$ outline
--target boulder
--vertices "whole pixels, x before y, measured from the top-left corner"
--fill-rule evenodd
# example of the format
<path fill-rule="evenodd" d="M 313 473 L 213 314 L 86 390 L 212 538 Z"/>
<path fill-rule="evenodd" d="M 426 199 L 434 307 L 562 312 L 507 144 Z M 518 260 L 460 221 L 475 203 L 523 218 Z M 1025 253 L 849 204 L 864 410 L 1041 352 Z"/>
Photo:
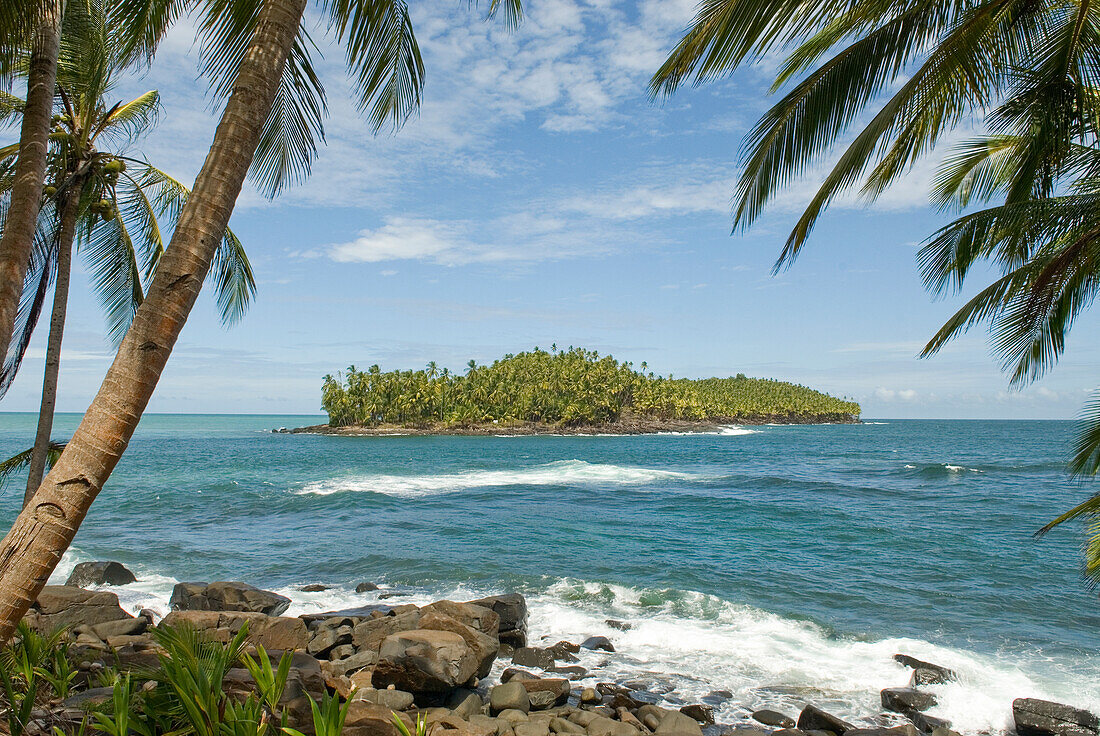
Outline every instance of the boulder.
<path fill-rule="evenodd" d="M 812 731 L 817 730 L 830 731 L 841 736 L 855 727 L 853 725 L 810 704 L 801 711 L 796 726 L 803 731 Z"/>
<path fill-rule="evenodd" d="M 358 593 L 362 593 L 375 591 L 379 590 L 379 586 L 373 583 L 369 582 L 362 582 L 356 585 L 355 592 Z"/>
<path fill-rule="evenodd" d="M 453 692 L 446 700 L 445 706 L 458 716 L 463 718 L 468 719 L 472 716 L 480 714 L 483 704 L 480 696 L 474 691 L 461 688 Z"/>
<path fill-rule="evenodd" d="M 588 677 L 588 670 L 582 667 L 575 665 L 555 665 L 546 669 L 547 672 L 565 675 L 569 680 L 579 680 Z"/>
<path fill-rule="evenodd" d="M 767 725 L 784 729 L 794 729 L 796 725 L 796 721 L 792 718 L 775 710 L 762 709 L 752 713 L 752 718 L 758 722 Z"/>
<path fill-rule="evenodd" d="M 663 735 L 668 734 L 678 736 L 702 736 L 702 730 L 698 722 L 693 718 L 677 711 L 672 711 L 666 713 L 661 719 L 658 727 L 654 733 Z"/>
<path fill-rule="evenodd" d="M 466 644 L 474 654 L 478 662 L 475 674 L 480 678 L 486 677 L 490 672 L 498 650 L 498 642 L 495 636 L 489 636 L 477 629 L 471 627 L 450 616 L 443 614 L 430 606 L 422 609 L 419 621 L 419 629 L 429 630 L 449 631 L 462 637 Z M 466 608 L 483 611 L 494 620 L 489 621 L 495 630 L 496 614 L 489 610 L 476 606 L 466 606 Z"/>
<path fill-rule="evenodd" d="M 381 645 L 372 680 L 375 687 L 384 688 L 390 685 L 415 693 L 446 692 L 466 683 L 477 673 L 478 659 L 460 635 L 449 631 L 426 630 L 418 629 L 393 634 L 385 638 Z"/>
<path fill-rule="evenodd" d="M 615 652 L 614 647 L 608 638 L 603 636 L 592 636 L 581 643 L 580 647 L 589 650 L 601 650 L 609 652 Z"/>
<path fill-rule="evenodd" d="M 499 616 L 499 639 L 502 644 L 507 644 L 514 647 L 524 647 L 527 643 L 527 628 L 528 614 L 526 602 L 523 596 L 519 594 L 514 593 L 504 595 L 492 596 L 467 602 L 473 605 L 481 606 L 492 610 Z"/>
<path fill-rule="evenodd" d="M 299 591 L 304 592 L 320 592 L 331 589 L 328 586 L 321 584 L 308 584 L 298 588 Z"/>
<path fill-rule="evenodd" d="M 513 680 L 520 684 L 533 699 L 535 693 L 542 692 L 549 692 L 553 697 L 549 703 L 563 704 L 568 701 L 571 690 L 569 680 L 558 678 L 545 678 L 543 679 L 519 679 Z"/>
<path fill-rule="evenodd" d="M 1017 732 L 1021 736 L 1095 736 L 1100 728 L 1097 716 L 1088 711 L 1053 702 L 1029 698 L 1020 698 L 1013 701 L 1013 714 Z"/>
<path fill-rule="evenodd" d="M 377 650 L 386 638 L 396 633 L 415 630 L 419 628 L 420 612 L 416 610 L 398 615 L 385 615 L 374 618 L 366 618 L 353 627 L 353 645 L 360 651 L 371 649 Z"/>
<path fill-rule="evenodd" d="M 337 618 L 321 622 L 313 629 L 311 637 L 306 650 L 317 656 L 323 656 L 329 653 L 336 647 L 351 644 L 353 637 L 353 626 L 342 622 L 346 620 Z"/>
<path fill-rule="evenodd" d="M 880 693 L 882 707 L 886 710 L 906 714 L 912 711 L 922 711 L 935 706 L 937 702 L 935 696 L 931 693 L 911 688 L 885 688 Z"/>
<path fill-rule="evenodd" d="M 144 617 L 121 619 L 105 622 L 91 626 L 92 633 L 103 641 L 113 637 L 128 636 L 135 636 L 143 634 L 148 629 L 149 621 Z"/>
<path fill-rule="evenodd" d="M 501 683 L 505 683 L 514 679 L 517 680 L 536 680 L 540 679 L 538 676 L 524 670 L 516 668 L 506 668 L 502 673 L 500 679 Z"/>
<path fill-rule="evenodd" d="M 569 735 L 586 733 L 586 729 L 579 725 L 560 717 L 551 718 L 549 725 L 551 732 L 558 734 L 565 734 Z"/>
<path fill-rule="evenodd" d="M 630 724 L 621 722 L 607 717 L 598 717 L 588 725 L 587 730 L 589 736 L 637 736 L 639 730 Z"/>
<path fill-rule="evenodd" d="M 309 633 L 302 619 L 293 617 L 273 617 L 258 613 L 235 611 L 180 610 L 171 612 L 160 621 L 160 626 L 178 627 L 185 624 L 208 633 L 215 641 L 228 642 L 238 633 L 243 625 L 249 624 L 249 640 L 269 650 L 306 650 L 310 639 Z"/>
<path fill-rule="evenodd" d="M 64 585 L 81 588 L 93 585 L 111 585 L 120 586 L 135 582 L 136 578 L 132 572 L 120 563 L 112 561 L 98 561 L 94 562 L 83 562 L 76 565 Z"/>
<path fill-rule="evenodd" d="M 81 625 L 93 626 L 111 621 L 134 619 L 120 607 L 117 595 L 106 591 L 90 591 L 75 587 L 46 585 L 27 614 L 28 623 L 37 630 L 44 633 L 50 633 L 61 627 L 73 627 Z"/>
<path fill-rule="evenodd" d="M 680 712 L 703 724 L 712 724 L 715 722 L 714 717 L 714 710 L 712 706 L 701 704 L 690 704 L 680 708 Z"/>
<path fill-rule="evenodd" d="M 545 710 L 554 706 L 557 702 L 557 698 L 554 692 L 543 690 L 528 693 L 530 709 L 534 711 L 541 710 Z"/>
<path fill-rule="evenodd" d="M 552 651 L 544 648 L 530 647 L 520 647 L 515 650 L 512 655 L 512 662 L 520 666 L 537 667 L 544 670 L 554 666 L 554 656 Z"/>
<path fill-rule="evenodd" d="M 287 610 L 291 602 L 289 598 L 239 582 L 185 583 L 175 585 L 170 601 L 171 610 L 212 611 L 238 611 L 260 613 L 270 616 L 278 616 Z"/>
<path fill-rule="evenodd" d="M 937 682 L 929 681 L 915 684 L 936 684 L 958 680 L 958 675 L 954 671 L 946 667 L 917 659 L 908 655 L 900 654 L 894 654 L 893 659 L 901 665 L 917 670 L 924 670 L 930 673 L 935 673 L 937 677 Z"/>
<path fill-rule="evenodd" d="M 447 600 L 441 600 L 420 608 L 422 614 L 434 613 L 447 616 L 495 640 L 499 638 L 500 618 L 496 612 L 483 606 L 465 603 L 459 603 Z"/>
<path fill-rule="evenodd" d="M 415 697 L 410 693 L 396 689 L 361 688 L 356 691 L 354 699 L 377 704 L 395 711 L 402 711 L 412 707 Z"/>
<path fill-rule="evenodd" d="M 489 692 L 490 713 L 497 714 L 509 710 L 517 710 L 527 714 L 531 707 L 530 697 L 522 682 L 514 681 L 493 687 Z"/>
<path fill-rule="evenodd" d="M 579 699 L 581 704 L 597 704 L 602 702 L 603 696 L 593 688 L 583 688 Z"/>
<path fill-rule="evenodd" d="M 631 623 L 613 619 L 605 619 L 605 624 L 611 628 L 621 631 L 628 631 L 634 629 L 634 624 Z"/>
<path fill-rule="evenodd" d="M 401 732 L 397 728 L 392 720 L 395 713 L 392 709 L 371 702 L 359 700 L 353 700 L 348 707 L 348 711 L 342 736 L 401 736 Z M 416 729 L 412 720 L 407 714 L 398 711 L 397 715 L 411 732 Z"/>

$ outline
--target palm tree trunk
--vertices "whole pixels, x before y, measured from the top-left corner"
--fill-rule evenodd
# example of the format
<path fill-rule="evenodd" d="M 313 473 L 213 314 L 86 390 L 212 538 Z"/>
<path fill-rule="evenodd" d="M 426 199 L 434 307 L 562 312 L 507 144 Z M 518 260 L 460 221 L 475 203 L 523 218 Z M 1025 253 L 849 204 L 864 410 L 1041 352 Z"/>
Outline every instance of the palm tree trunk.
<path fill-rule="evenodd" d="M 73 245 L 80 200 L 82 181 L 78 180 L 69 185 L 62 210 L 58 244 L 57 267 L 54 289 L 54 299 L 46 355 L 41 402 L 35 441 L 31 457 L 23 507 L 28 505 L 42 481 L 49 448 L 55 409 L 62 342 L 66 317 Z"/>
<path fill-rule="evenodd" d="M 0 361 L 6 356 L 13 333 L 20 298 L 28 265 L 41 202 L 52 113 L 63 9 L 63 0 L 48 0 L 42 4 L 42 16 L 35 31 L 28 72 L 28 91 L 22 119 L 19 151 L 7 218 L 0 242 Z"/>
<path fill-rule="evenodd" d="M 299 28 L 306 0 L 265 0 L 254 35 L 244 57 L 209 152 L 144 301 L 138 311 L 101 386 L 66 449 L 0 545 L 0 642 L 9 640 L 17 624 L 41 590 L 127 446 L 198 295 L 224 233 L 272 106 L 286 62 Z"/>

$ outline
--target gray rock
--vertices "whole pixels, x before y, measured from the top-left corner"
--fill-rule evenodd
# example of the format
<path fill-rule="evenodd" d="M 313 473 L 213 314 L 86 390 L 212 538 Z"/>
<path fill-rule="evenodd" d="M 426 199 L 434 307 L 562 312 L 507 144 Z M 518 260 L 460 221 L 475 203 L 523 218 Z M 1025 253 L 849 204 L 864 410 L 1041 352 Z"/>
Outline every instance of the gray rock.
<path fill-rule="evenodd" d="M 923 713 L 915 710 L 911 710 L 903 714 L 907 716 L 919 732 L 926 733 L 931 733 L 937 729 L 941 728 L 945 728 L 949 729 L 951 725 L 950 721 Z"/>
<path fill-rule="evenodd" d="M 794 729 L 796 725 L 796 721 L 792 718 L 775 710 L 762 709 L 752 713 L 752 718 L 758 722 L 767 725 L 784 729 Z"/>
<path fill-rule="evenodd" d="M 61 627 L 71 627 L 82 625 L 93 626 L 111 621 L 133 619 L 130 615 L 120 607 L 117 595 L 106 591 L 90 591 L 70 586 L 58 586 L 46 585 L 29 611 L 26 619 L 31 626 L 42 633 L 50 633 Z"/>
<path fill-rule="evenodd" d="M 622 631 L 628 631 L 633 629 L 635 626 L 631 623 L 613 619 L 605 620 L 605 624 L 610 627 Z"/>
<path fill-rule="evenodd" d="M 299 591 L 304 592 L 320 592 L 331 589 L 330 587 L 322 584 L 308 584 L 298 588 Z"/>
<path fill-rule="evenodd" d="M 452 693 L 445 702 L 446 707 L 459 716 L 465 719 L 469 719 L 473 715 L 480 714 L 483 704 L 480 696 L 475 692 L 464 688 L 460 688 Z"/>
<path fill-rule="evenodd" d="M 507 668 L 502 672 L 500 680 L 503 684 L 512 680 L 535 680 L 540 679 L 538 676 L 524 670 L 516 668 Z"/>
<path fill-rule="evenodd" d="M 527 632 L 528 612 L 526 602 L 523 596 L 519 594 L 513 593 L 469 601 L 468 603 L 488 608 L 498 614 L 499 620 L 499 638 L 502 644 L 506 644 L 517 648 L 527 646 Z"/>
<path fill-rule="evenodd" d="M 531 710 L 544 710 L 554 706 L 558 699 L 555 693 L 548 690 L 537 690 L 532 692 L 528 692 L 529 704 Z"/>
<path fill-rule="evenodd" d="M 386 689 L 364 688 L 356 692 L 355 699 L 377 704 L 396 711 L 402 711 L 412 707 L 415 698 L 411 693 L 396 689 Z"/>
<path fill-rule="evenodd" d="M 91 706 L 108 702 L 113 698 L 114 687 L 101 687 L 97 688 L 91 688 L 75 694 L 61 702 L 61 707 L 85 710 Z"/>
<path fill-rule="evenodd" d="M 369 582 L 361 582 L 356 586 L 355 591 L 357 593 L 363 593 L 368 592 L 375 591 L 379 590 L 379 586 L 373 583 Z"/>
<path fill-rule="evenodd" d="M 586 733 L 585 728 L 577 724 L 560 717 L 551 718 L 549 725 L 552 732 L 559 734 L 582 734 Z"/>
<path fill-rule="evenodd" d="M 603 696 L 594 689 L 592 688 L 584 688 L 581 693 L 579 699 L 581 704 L 597 704 L 602 702 Z"/>
<path fill-rule="evenodd" d="M 470 681 L 477 671 L 477 659 L 461 636 L 449 631 L 423 630 L 418 629 L 389 635 L 381 644 L 372 679 L 374 687 L 385 688 L 392 684 L 398 688 L 414 693 L 427 692 L 448 692 Z"/>
<path fill-rule="evenodd" d="M 634 726 L 606 717 L 598 717 L 587 726 L 587 731 L 590 736 L 636 736 L 639 732 Z"/>
<path fill-rule="evenodd" d="M 552 652 L 548 649 L 532 647 L 519 647 L 513 652 L 512 659 L 512 663 L 520 666 L 537 667 L 544 670 L 554 666 L 554 657 Z"/>
<path fill-rule="evenodd" d="M 515 736 L 549 736 L 549 722 L 526 722 L 524 723 L 519 723 L 513 726 Z"/>
<path fill-rule="evenodd" d="M 935 706 L 937 702 L 935 696 L 931 693 L 911 688 L 885 688 L 880 693 L 882 707 L 887 710 L 905 714 L 911 711 L 922 711 Z"/>
<path fill-rule="evenodd" d="M 91 626 L 92 634 L 105 641 L 111 638 L 123 636 L 136 636 L 144 633 L 149 625 L 149 621 L 144 617 L 120 619 L 105 622 Z"/>
<path fill-rule="evenodd" d="M 270 616 L 278 616 L 287 610 L 291 602 L 289 598 L 244 583 L 219 581 L 210 584 L 198 583 L 180 583 L 175 586 L 170 601 L 171 610 L 214 611 L 240 611 L 260 613 Z"/>
<path fill-rule="evenodd" d="M 853 725 L 810 704 L 801 711 L 797 723 L 797 727 L 805 731 L 822 730 L 832 732 L 840 736 L 853 729 Z"/>
<path fill-rule="evenodd" d="M 1013 714 L 1017 732 L 1021 736 L 1095 736 L 1100 728 L 1097 716 L 1088 711 L 1053 702 L 1027 698 L 1020 698 L 1013 701 Z"/>
<path fill-rule="evenodd" d="M 538 692 L 549 692 L 552 696 L 550 703 L 564 704 L 568 700 L 571 690 L 569 681 L 561 678 L 544 678 L 546 679 L 514 680 L 521 684 L 531 697 L 534 704 L 534 694 Z"/>
<path fill-rule="evenodd" d="M 689 704 L 680 708 L 679 711 L 684 714 L 703 724 L 714 724 L 714 710 L 712 706 L 701 704 Z"/>
<path fill-rule="evenodd" d="M 434 610 L 430 606 L 422 609 L 418 624 L 420 629 L 429 630 L 449 631 L 461 636 L 476 658 L 478 663 L 475 673 L 480 679 L 487 676 L 491 670 L 493 662 L 497 656 L 498 642 L 496 638 L 487 635 L 476 629 L 464 624 L 457 619 Z M 467 607 L 481 612 L 486 609 L 474 606 Z M 492 617 L 495 625 L 495 615 L 490 611 L 485 612 Z"/>
<path fill-rule="evenodd" d="M 556 665 L 545 669 L 548 672 L 565 675 L 569 680 L 575 680 L 584 679 L 588 674 L 588 670 L 583 667 L 575 665 Z"/>
<path fill-rule="evenodd" d="M 901 665 L 917 670 L 924 670 L 938 674 L 938 683 L 926 682 L 916 684 L 935 684 L 952 681 L 956 681 L 958 678 L 957 673 L 946 667 L 917 659 L 908 655 L 900 654 L 894 654 L 893 659 Z"/>
<path fill-rule="evenodd" d="M 83 562 L 76 565 L 72 571 L 66 582 L 67 586 L 82 588 L 93 585 L 113 585 L 120 586 L 135 582 L 137 577 L 128 569 L 120 563 L 112 561 L 97 561 L 95 562 Z"/>
<path fill-rule="evenodd" d="M 601 650 L 609 652 L 614 652 L 615 648 L 607 637 L 601 636 L 593 636 L 582 642 L 580 646 L 585 649 L 592 650 Z"/>
<path fill-rule="evenodd" d="M 495 641 L 499 639 L 500 617 L 494 611 L 483 606 L 465 603 L 459 603 L 447 600 L 440 600 L 420 609 L 422 615 L 434 613 L 449 617 L 493 639 L 495 648 L 497 645 Z"/>
<path fill-rule="evenodd" d="M 772 732 L 772 736 L 807 736 L 806 732 L 794 727 L 786 727 Z"/>
<path fill-rule="evenodd" d="M 701 728 L 696 720 L 682 713 L 675 711 L 671 711 L 666 713 L 661 719 L 659 726 L 655 731 L 656 734 L 673 734 L 677 736 L 702 736 L 702 732 Z"/>
<path fill-rule="evenodd" d="M 508 710 L 516 710 L 526 714 L 531 708 L 531 702 L 527 691 L 521 682 L 515 681 L 492 687 L 489 692 L 490 712 L 496 715 Z"/>
<path fill-rule="evenodd" d="M 722 736 L 768 736 L 768 732 L 758 729 L 750 727 L 736 727 L 725 731 L 724 731 Z"/>

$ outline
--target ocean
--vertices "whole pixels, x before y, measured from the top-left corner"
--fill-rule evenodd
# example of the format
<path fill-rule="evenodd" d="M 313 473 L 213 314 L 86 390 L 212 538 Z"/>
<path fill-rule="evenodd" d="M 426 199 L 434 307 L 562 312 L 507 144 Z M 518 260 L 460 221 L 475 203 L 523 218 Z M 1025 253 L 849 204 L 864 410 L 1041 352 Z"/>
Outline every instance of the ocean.
<path fill-rule="evenodd" d="M 148 415 L 52 580 L 61 583 L 77 561 L 112 558 L 135 570 L 140 582 L 115 589 L 126 608 L 164 610 L 176 581 L 242 580 L 290 596 L 293 615 L 371 603 L 382 593 L 403 593 L 389 602 L 415 602 L 517 591 L 528 597 L 534 642 L 607 635 L 618 651 L 581 653 L 592 682 L 629 681 L 675 703 L 714 699 L 719 721 L 734 722 L 762 706 L 793 713 L 810 701 L 851 720 L 869 722 L 881 713 L 878 690 L 907 683 L 909 673 L 890 659 L 898 651 L 957 669 L 960 682 L 934 687 L 940 703 L 928 713 L 947 718 L 963 733 L 1005 730 L 1013 697 L 1041 697 L 1100 711 L 1100 601 L 1079 577 L 1083 525 L 1057 530 L 1039 542 L 1031 536 L 1040 525 L 1089 495 L 1090 485 L 1070 481 L 1062 469 L 1074 424 L 1054 421 L 874 421 L 859 425 L 730 427 L 714 434 L 627 436 L 450 437 L 345 437 L 272 434 L 271 429 L 317 423 L 318 417 Z M 0 416 L 0 455 L 6 457 L 29 446 L 35 425 L 31 414 Z M 11 525 L 22 497 L 19 479 L 0 495 L 0 525 Z M 61 415 L 55 437 L 68 436 L 78 417 Z M 380 583 L 382 592 L 355 594 L 361 581 Z M 316 594 L 297 590 L 310 582 L 334 586 Z M 608 618 L 631 622 L 629 632 L 611 628 Z"/>

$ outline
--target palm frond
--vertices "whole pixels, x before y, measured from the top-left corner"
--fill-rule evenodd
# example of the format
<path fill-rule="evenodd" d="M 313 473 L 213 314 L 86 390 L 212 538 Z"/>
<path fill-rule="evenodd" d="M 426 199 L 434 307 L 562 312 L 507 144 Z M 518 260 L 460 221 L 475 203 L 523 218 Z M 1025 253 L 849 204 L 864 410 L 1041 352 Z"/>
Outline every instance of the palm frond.
<path fill-rule="evenodd" d="M 0 462 L 0 492 L 13 476 L 26 470 L 30 464 L 34 448 L 32 447 Z M 54 465 L 68 443 L 51 440 L 47 449 L 46 466 L 46 472 Z"/>
<path fill-rule="evenodd" d="M 118 346 L 128 330 L 134 315 L 144 298 L 137 252 L 120 210 L 114 216 L 104 221 L 98 214 L 87 212 L 81 219 L 79 229 L 80 250 L 84 257 L 91 277 L 92 287 L 104 310 L 108 337 L 113 346 Z"/>
<path fill-rule="evenodd" d="M 159 91 L 150 90 L 128 102 L 117 107 L 105 117 L 99 127 L 99 135 L 106 138 L 116 150 L 134 141 L 156 124 L 161 109 Z"/>

